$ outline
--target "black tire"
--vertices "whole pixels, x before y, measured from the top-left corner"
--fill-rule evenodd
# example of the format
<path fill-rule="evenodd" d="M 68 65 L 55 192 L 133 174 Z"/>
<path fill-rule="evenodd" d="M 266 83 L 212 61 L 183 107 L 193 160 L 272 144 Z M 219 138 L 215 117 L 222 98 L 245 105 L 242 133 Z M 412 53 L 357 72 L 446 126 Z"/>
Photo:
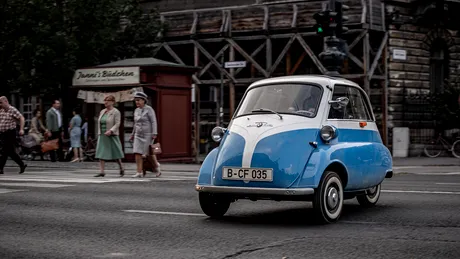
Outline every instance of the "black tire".
<path fill-rule="evenodd" d="M 199 195 L 199 201 L 203 212 L 208 216 L 212 218 L 219 218 L 225 215 L 225 214 L 228 210 L 230 205 L 230 200 L 226 199 L 215 194 L 209 193 L 204 193 L 200 192 Z"/>
<path fill-rule="evenodd" d="M 442 142 L 441 144 L 439 140 L 433 140 L 429 142 L 431 143 L 425 145 L 424 150 L 424 154 L 428 157 L 434 158 L 440 156 L 443 151 L 443 147 Z"/>
<path fill-rule="evenodd" d="M 370 189 L 366 190 L 364 195 L 359 195 L 356 197 L 360 205 L 367 208 L 375 206 L 379 199 L 381 191 L 381 184 L 378 185 Z"/>
<path fill-rule="evenodd" d="M 339 219 L 342 212 L 343 206 L 343 202 L 344 198 L 342 181 L 337 173 L 330 171 L 326 171 L 322 177 L 322 179 L 318 187 L 315 191 L 313 202 L 313 207 L 316 219 L 320 223 L 331 223 L 335 222 Z"/>
<path fill-rule="evenodd" d="M 459 158 L 460 158 L 460 140 L 458 140 L 454 142 L 452 146 L 452 153 L 454 157 Z"/>

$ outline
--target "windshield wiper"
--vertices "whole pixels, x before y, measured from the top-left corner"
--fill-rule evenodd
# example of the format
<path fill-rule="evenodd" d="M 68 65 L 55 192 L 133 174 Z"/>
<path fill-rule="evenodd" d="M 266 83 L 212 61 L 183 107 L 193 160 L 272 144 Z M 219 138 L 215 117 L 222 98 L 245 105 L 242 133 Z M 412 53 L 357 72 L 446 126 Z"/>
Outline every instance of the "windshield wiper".
<path fill-rule="evenodd" d="M 261 108 L 259 109 L 250 111 L 253 113 L 258 112 L 267 112 L 267 111 L 275 114 L 279 116 L 281 120 L 283 119 L 282 114 L 281 116 L 278 112 L 265 108 Z"/>

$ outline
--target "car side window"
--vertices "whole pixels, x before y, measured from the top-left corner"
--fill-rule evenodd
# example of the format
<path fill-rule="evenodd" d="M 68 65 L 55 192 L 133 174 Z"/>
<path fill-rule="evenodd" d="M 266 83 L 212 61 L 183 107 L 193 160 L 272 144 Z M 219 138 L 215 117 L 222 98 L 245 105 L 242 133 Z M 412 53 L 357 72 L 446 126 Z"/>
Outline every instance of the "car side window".
<path fill-rule="evenodd" d="M 370 114 L 367 108 L 363 97 L 360 91 L 356 88 L 347 86 L 339 85 L 335 85 L 333 95 L 331 100 L 335 100 L 340 97 L 346 97 L 350 100 L 347 106 L 341 106 L 337 104 L 331 104 L 329 112 L 328 119 L 346 119 L 351 120 L 370 120 L 371 118 Z"/>
<path fill-rule="evenodd" d="M 367 121 L 371 119 L 370 114 L 367 108 L 363 97 L 361 92 L 357 89 L 352 87 L 349 87 L 349 96 L 350 102 L 349 104 L 353 112 L 353 115 L 354 119 L 362 120 L 366 120 Z"/>

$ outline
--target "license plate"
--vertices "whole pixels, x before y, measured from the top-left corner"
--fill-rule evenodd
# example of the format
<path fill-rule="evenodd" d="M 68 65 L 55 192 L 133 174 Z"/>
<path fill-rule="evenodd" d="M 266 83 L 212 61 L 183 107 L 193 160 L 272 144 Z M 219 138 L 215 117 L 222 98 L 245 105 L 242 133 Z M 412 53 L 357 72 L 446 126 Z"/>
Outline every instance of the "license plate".
<path fill-rule="evenodd" d="M 223 170 L 223 176 L 222 178 L 226 180 L 233 180 L 254 181 L 266 181 L 270 182 L 273 181 L 273 169 L 265 168 L 242 168 L 224 167 Z"/>

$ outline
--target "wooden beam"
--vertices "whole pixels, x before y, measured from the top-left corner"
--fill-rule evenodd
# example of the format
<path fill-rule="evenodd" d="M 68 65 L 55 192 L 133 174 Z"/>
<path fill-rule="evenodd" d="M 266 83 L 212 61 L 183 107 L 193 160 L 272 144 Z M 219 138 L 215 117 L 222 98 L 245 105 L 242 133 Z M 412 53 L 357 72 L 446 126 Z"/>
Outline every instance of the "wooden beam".
<path fill-rule="evenodd" d="M 263 30 L 268 31 L 269 29 L 269 8 L 268 6 L 264 6 L 264 17 Z"/>
<path fill-rule="evenodd" d="M 201 118 L 200 113 L 200 89 L 199 84 L 195 84 L 195 137 L 196 153 L 195 162 L 199 164 L 200 145 L 200 122 Z M 195 46 L 194 48 L 194 66 L 197 67 L 199 66 L 199 51 Z M 195 76 L 197 76 L 197 73 L 195 73 Z"/>
<path fill-rule="evenodd" d="M 348 54 L 348 58 L 350 59 L 362 69 L 364 69 L 364 65 L 356 56 L 349 52 Z"/>
<path fill-rule="evenodd" d="M 296 28 L 297 26 L 297 22 L 298 10 L 298 6 L 295 4 L 293 4 L 293 16 L 291 24 L 291 28 Z"/>
<path fill-rule="evenodd" d="M 228 41 L 234 49 L 235 48 L 245 59 L 253 64 L 255 68 L 261 72 L 265 77 L 269 77 L 269 73 L 264 69 L 249 55 L 232 39 L 227 39 L 227 43 Z"/>
<path fill-rule="evenodd" d="M 233 76 L 229 74 L 227 70 L 223 68 L 223 65 L 216 61 L 213 56 L 209 54 L 209 52 L 204 49 L 199 42 L 195 41 L 194 42 L 195 46 L 201 51 L 201 53 L 205 55 L 217 68 L 221 71 L 230 79 L 234 82 L 238 81 L 233 77 Z"/>
<path fill-rule="evenodd" d="M 367 34 L 367 30 L 363 30 L 353 41 L 349 46 L 348 48 L 350 53 L 350 51 L 354 48 L 352 47 L 355 47 L 358 42 Z"/>
<path fill-rule="evenodd" d="M 369 22 L 370 28 L 372 31 L 373 27 L 373 0 L 369 0 Z"/>
<path fill-rule="evenodd" d="M 388 146 L 388 117 L 388 44 L 386 44 L 385 47 L 384 51 L 382 55 L 382 60 L 384 60 L 384 72 L 385 78 L 382 83 L 383 83 L 383 96 L 384 100 L 382 106 L 384 107 L 382 110 L 384 119 L 382 124 L 384 133 L 383 135 L 384 137 L 384 145 Z"/>
<path fill-rule="evenodd" d="M 363 9 L 361 20 L 361 24 L 365 24 L 366 23 L 367 9 L 366 2 L 365 0 L 361 0 L 361 4 Z"/>
<path fill-rule="evenodd" d="M 263 43 L 255 50 L 251 53 L 251 57 L 253 57 L 253 58 L 266 46 L 266 42 Z M 235 73 L 234 76 L 241 72 L 244 68 L 242 67 L 240 68 L 238 68 Z"/>
<path fill-rule="evenodd" d="M 225 32 L 226 27 L 227 13 L 225 10 L 222 10 L 222 21 L 220 29 L 220 32 L 221 34 Z"/>
<path fill-rule="evenodd" d="M 369 65 L 370 60 L 369 53 L 370 55 L 369 46 L 369 34 L 367 33 L 364 38 L 363 43 L 363 57 L 364 63 L 363 61 L 364 69 L 364 75 L 366 75 L 368 74 L 370 63 Z M 364 85 L 363 87 L 365 92 L 369 95 L 370 93 L 370 78 L 369 78 L 366 76 L 365 76 L 364 81 Z"/>
<path fill-rule="evenodd" d="M 225 28 L 225 32 L 226 32 L 228 37 L 231 37 L 232 25 L 232 15 L 231 10 L 227 10 L 227 18 Z"/>
<path fill-rule="evenodd" d="M 191 30 L 190 29 L 190 33 L 191 35 L 195 35 L 196 33 L 197 26 L 198 22 L 198 14 L 199 13 L 195 12 L 192 14 L 194 15 L 194 19 Z"/>
<path fill-rule="evenodd" d="M 164 34 L 163 36 L 163 30 L 159 30 L 156 37 L 159 38 L 157 39 L 163 38 Z M 165 17 L 164 15 L 160 15 L 160 22 L 162 26 L 165 22 Z"/>
<path fill-rule="evenodd" d="M 315 64 L 322 74 L 326 74 L 327 70 L 326 69 L 322 64 L 308 45 L 303 38 L 299 35 L 296 36 L 296 37 L 298 41 Z"/>
<path fill-rule="evenodd" d="M 206 72 L 211 66 L 213 64 L 210 60 L 207 65 L 204 67 L 203 68 L 199 73 L 199 77 L 203 76 Z M 216 59 L 220 57 L 229 47 L 229 44 L 227 44 L 213 57 Z"/>
<path fill-rule="evenodd" d="M 286 45 L 271 68 L 271 70 L 269 72 L 269 76 L 266 77 L 268 77 L 272 75 L 281 61 L 282 59 L 285 55 L 294 41 L 295 39 L 295 33 L 290 39 Z"/>
<path fill-rule="evenodd" d="M 266 40 L 266 69 L 267 71 L 271 71 L 272 61 L 272 42 L 270 37 L 267 37 Z"/>
<path fill-rule="evenodd" d="M 155 57 L 161 49 L 162 48 L 163 48 L 164 43 L 161 43 L 160 45 L 155 48 L 152 54 L 152 57 Z"/>
<path fill-rule="evenodd" d="M 303 61 L 307 54 L 306 52 L 303 52 L 292 69 L 289 71 L 288 75 L 292 75 L 296 72 L 300 65 L 302 61 Z"/>
<path fill-rule="evenodd" d="M 233 82 L 229 82 L 229 112 L 230 120 L 232 119 L 235 109 L 235 86 Z M 235 61 L 235 52 L 234 47 L 230 47 L 229 56 L 229 61 Z M 233 76 L 235 76 L 235 70 L 234 68 L 230 68 L 230 74 Z"/>
<path fill-rule="evenodd" d="M 388 32 L 386 32 L 384 36 L 377 52 L 371 67 L 367 74 L 367 76 L 369 79 L 369 81 L 372 77 L 374 73 L 375 68 L 377 67 L 378 61 L 381 57 L 382 56 L 382 52 L 387 43 L 388 37 Z"/>
<path fill-rule="evenodd" d="M 166 42 L 164 45 L 164 47 L 173 58 L 179 63 L 183 65 L 186 65 L 180 58 L 171 48 Z M 201 83 L 197 76 L 196 75 L 192 75 L 192 78 L 194 82 L 198 84 Z"/>

